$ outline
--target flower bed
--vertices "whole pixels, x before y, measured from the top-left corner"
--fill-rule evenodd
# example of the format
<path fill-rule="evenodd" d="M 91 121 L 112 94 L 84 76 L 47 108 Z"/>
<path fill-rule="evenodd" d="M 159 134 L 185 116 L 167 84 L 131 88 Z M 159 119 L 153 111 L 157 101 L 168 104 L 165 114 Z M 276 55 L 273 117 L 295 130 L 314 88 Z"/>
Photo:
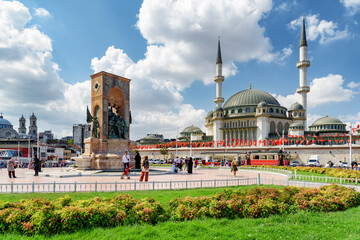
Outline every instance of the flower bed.
<path fill-rule="evenodd" d="M 280 166 L 260 165 L 262 166 L 257 166 L 255 167 L 262 168 L 271 168 L 278 169 L 287 170 L 291 171 L 296 170 L 304 172 L 309 172 L 322 174 L 326 174 L 326 175 L 338 178 L 356 178 L 360 179 L 360 171 L 356 170 L 347 169 L 335 168 L 330 168 L 310 167 L 303 167 L 299 166 L 295 167 Z M 240 166 L 243 167 L 253 167 L 255 166 L 251 166 L 247 165 L 249 166 Z"/>
<path fill-rule="evenodd" d="M 227 189 L 210 197 L 205 196 L 177 198 L 171 200 L 166 208 L 152 198 L 137 200 L 130 195 L 120 195 L 110 198 L 96 198 L 85 200 L 72 201 L 70 197 L 66 196 L 53 201 L 42 199 L 23 200 L 18 203 L 12 203 L 0 201 L 0 233 L 15 232 L 31 235 L 36 234 L 42 234 L 49 235 L 64 232 L 73 232 L 83 229 L 98 227 L 112 227 L 118 225 L 122 225 L 138 223 L 144 223 L 155 224 L 159 222 L 170 220 L 177 221 L 183 221 L 201 218 L 255 218 L 286 214 L 303 210 L 321 212 L 326 212 L 344 210 L 348 208 L 358 206 L 360 202 L 360 194 L 351 189 L 336 185 L 329 185 L 317 189 L 293 187 L 285 187 L 280 189 L 259 187 L 248 190 L 235 190 Z"/>

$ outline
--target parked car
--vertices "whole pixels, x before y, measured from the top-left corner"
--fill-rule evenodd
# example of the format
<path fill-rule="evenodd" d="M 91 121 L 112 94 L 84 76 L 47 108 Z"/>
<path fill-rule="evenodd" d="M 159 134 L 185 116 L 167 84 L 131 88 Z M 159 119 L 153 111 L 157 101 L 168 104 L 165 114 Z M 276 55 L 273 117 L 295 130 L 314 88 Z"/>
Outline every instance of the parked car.
<path fill-rule="evenodd" d="M 321 167 L 321 165 L 319 161 L 315 159 L 309 159 L 308 163 L 307 161 L 307 166 L 314 167 Z"/>
<path fill-rule="evenodd" d="M 298 161 L 292 161 L 290 164 L 290 166 L 294 167 L 303 165 Z"/>
<path fill-rule="evenodd" d="M 154 162 L 154 164 L 163 164 L 164 163 L 163 160 L 157 159 L 155 159 Z"/>
<path fill-rule="evenodd" d="M 342 168 L 349 168 L 350 166 L 347 162 L 343 162 L 341 163 L 340 163 L 339 167 Z"/>
<path fill-rule="evenodd" d="M 152 164 L 154 164 L 154 161 L 156 160 L 150 159 L 149 158 L 149 163 Z"/>

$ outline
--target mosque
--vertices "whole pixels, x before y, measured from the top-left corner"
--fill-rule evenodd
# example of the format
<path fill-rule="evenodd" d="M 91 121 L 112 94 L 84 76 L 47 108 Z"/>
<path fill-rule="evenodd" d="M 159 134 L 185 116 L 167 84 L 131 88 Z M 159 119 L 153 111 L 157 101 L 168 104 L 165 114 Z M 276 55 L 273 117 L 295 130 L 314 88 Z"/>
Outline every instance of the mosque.
<path fill-rule="evenodd" d="M 236 157 L 240 158 L 249 157 L 250 152 L 268 152 L 272 150 L 279 150 L 279 146 L 271 146 L 267 144 L 260 145 L 259 143 L 266 143 L 286 137 L 287 141 L 282 143 L 282 151 L 286 152 L 289 160 L 298 160 L 304 165 L 311 155 L 321 155 L 323 160 L 338 163 L 342 161 L 360 161 L 359 131 L 355 132 L 355 136 L 350 143 L 353 147 L 349 154 L 349 133 L 345 124 L 335 117 L 325 116 L 315 121 L 308 128 L 307 117 L 307 95 L 311 88 L 307 84 L 307 68 L 310 67 L 310 62 L 307 58 L 307 45 L 305 25 L 305 20 L 303 19 L 299 49 L 299 60 L 296 65 L 299 70 L 299 86 L 297 90 L 299 101 L 292 104 L 290 109 L 280 105 L 278 101 L 270 94 L 264 91 L 250 87 L 236 93 L 225 102 L 222 96 L 222 84 L 225 80 L 222 74 L 222 61 L 220 43 L 220 38 L 218 42 L 216 65 L 216 75 L 214 79 L 216 86 L 215 108 L 205 116 L 205 133 L 197 126 L 187 126 L 180 134 L 179 141 L 188 142 L 225 142 L 225 147 L 214 146 L 210 148 L 193 148 L 190 152 L 202 158 L 222 159 Z M 176 149 L 176 155 L 189 156 L 189 147 Z M 157 149 L 150 149 L 142 150 L 143 154 L 156 156 Z M 173 149 L 169 151 L 174 154 Z"/>

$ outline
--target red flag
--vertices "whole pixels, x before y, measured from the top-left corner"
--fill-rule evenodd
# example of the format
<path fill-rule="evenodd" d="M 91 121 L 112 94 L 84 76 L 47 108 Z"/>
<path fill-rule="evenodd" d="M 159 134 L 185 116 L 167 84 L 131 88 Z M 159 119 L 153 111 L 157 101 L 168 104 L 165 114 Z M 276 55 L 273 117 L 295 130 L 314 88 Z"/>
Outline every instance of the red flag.
<path fill-rule="evenodd" d="M 246 138 L 244 145 L 245 146 L 247 146 L 247 140 Z"/>
<path fill-rule="evenodd" d="M 263 145 L 266 146 L 266 142 L 268 141 L 264 140 L 263 141 Z"/>
<path fill-rule="evenodd" d="M 239 146 L 239 139 L 237 139 L 236 142 L 236 146 Z"/>
<path fill-rule="evenodd" d="M 339 140 L 334 140 L 337 145 L 338 141 Z"/>
<path fill-rule="evenodd" d="M 310 144 L 313 144 L 315 141 L 316 140 L 312 140 Z"/>
<path fill-rule="evenodd" d="M 300 136 L 305 140 L 305 139 L 304 135 Z"/>
<path fill-rule="evenodd" d="M 253 143 L 254 146 L 257 146 L 257 140 L 254 140 Z M 260 142 L 260 141 L 259 140 L 259 142 Z"/>
<path fill-rule="evenodd" d="M 302 145 L 304 142 L 304 140 L 301 140 L 300 144 Z"/>
<path fill-rule="evenodd" d="M 306 145 L 309 145 L 309 142 L 311 141 L 307 140 L 306 143 Z"/>
<path fill-rule="evenodd" d="M 250 140 L 249 145 L 251 147 L 253 142 L 254 141 Z"/>
<path fill-rule="evenodd" d="M 240 146 L 243 147 L 244 146 L 244 142 L 242 138 L 241 141 L 241 142 Z"/>
<path fill-rule="evenodd" d="M 299 142 L 299 140 L 296 140 L 296 144 L 300 143 Z"/>

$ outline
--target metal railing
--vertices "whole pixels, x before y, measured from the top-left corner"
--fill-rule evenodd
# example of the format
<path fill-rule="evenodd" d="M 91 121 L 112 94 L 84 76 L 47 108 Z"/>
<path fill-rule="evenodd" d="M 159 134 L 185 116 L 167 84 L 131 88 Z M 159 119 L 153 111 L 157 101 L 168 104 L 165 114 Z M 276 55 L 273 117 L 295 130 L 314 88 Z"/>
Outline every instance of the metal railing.
<path fill-rule="evenodd" d="M 10 183 L 0 184 L 0 193 L 39 193 L 72 192 L 102 192 L 146 190 L 166 190 L 181 189 L 200 188 L 221 187 L 245 185 L 253 185 L 258 184 L 258 178 L 235 178 L 231 179 L 220 179 L 208 180 L 164 181 L 141 182 L 137 181 L 104 183 L 103 182 L 81 183 L 76 182 L 72 183 L 60 183 L 56 182 L 48 183 Z"/>
<path fill-rule="evenodd" d="M 347 184 L 357 184 L 359 183 L 359 179 L 357 178 L 340 178 L 325 176 L 304 175 L 301 175 L 295 174 L 297 175 L 293 175 L 290 179 L 292 180 L 299 181 L 321 182 L 324 183 L 328 183 Z"/>

